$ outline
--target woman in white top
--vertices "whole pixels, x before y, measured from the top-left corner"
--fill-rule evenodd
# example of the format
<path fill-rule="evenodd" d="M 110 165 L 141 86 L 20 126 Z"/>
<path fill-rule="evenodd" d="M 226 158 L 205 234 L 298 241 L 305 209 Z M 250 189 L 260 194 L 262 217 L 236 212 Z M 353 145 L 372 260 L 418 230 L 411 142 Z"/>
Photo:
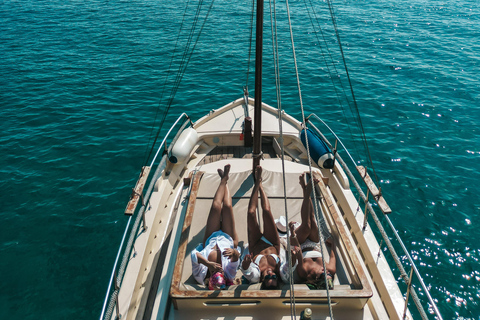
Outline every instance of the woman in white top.
<path fill-rule="evenodd" d="M 224 289 L 227 285 L 231 285 L 235 277 L 239 262 L 238 238 L 235 227 L 231 195 L 227 183 L 229 177 L 230 165 L 224 166 L 224 170 L 218 169 L 221 181 L 215 194 L 211 208 L 207 220 L 205 233 L 203 243 L 199 244 L 191 253 L 192 267 L 192 274 L 199 284 L 204 284 L 205 278 L 209 277 L 209 289 Z"/>
<path fill-rule="evenodd" d="M 241 265 L 241 270 L 245 277 L 252 283 L 262 282 L 264 289 L 276 289 L 279 281 L 280 267 L 280 239 L 270 207 L 269 201 L 264 191 L 262 183 L 262 168 L 258 165 L 255 171 L 255 185 L 250 198 L 247 216 L 248 238 L 250 255 L 246 255 Z M 259 193 L 261 201 L 264 231 L 262 234 L 256 217 L 258 204 L 258 197 Z"/>

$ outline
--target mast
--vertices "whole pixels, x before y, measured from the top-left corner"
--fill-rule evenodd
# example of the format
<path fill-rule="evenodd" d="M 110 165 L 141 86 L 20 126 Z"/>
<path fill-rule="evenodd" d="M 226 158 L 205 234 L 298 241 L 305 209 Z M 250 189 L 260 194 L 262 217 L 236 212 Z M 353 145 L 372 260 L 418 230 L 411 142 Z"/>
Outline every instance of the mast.
<path fill-rule="evenodd" d="M 253 156 L 253 171 L 255 170 L 256 166 L 260 164 L 261 153 L 262 149 L 261 142 L 261 115 L 262 93 L 262 65 L 263 43 L 263 26 L 264 4 L 264 0 L 257 0 L 256 30 L 256 39 L 255 62 L 255 89 L 254 112 L 254 133 Z"/>

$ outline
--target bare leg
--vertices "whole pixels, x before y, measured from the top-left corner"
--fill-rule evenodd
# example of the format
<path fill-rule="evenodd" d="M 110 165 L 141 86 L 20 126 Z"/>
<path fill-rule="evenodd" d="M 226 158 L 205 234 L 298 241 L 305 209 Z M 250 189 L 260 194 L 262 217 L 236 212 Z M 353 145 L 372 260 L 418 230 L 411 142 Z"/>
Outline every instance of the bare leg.
<path fill-rule="evenodd" d="M 249 203 L 247 215 L 248 240 L 251 254 L 252 250 L 253 246 L 261 239 L 262 235 L 257 219 L 256 214 L 257 216 L 258 200 L 258 196 L 261 180 L 261 168 L 259 173 L 257 169 L 255 173 L 256 176 L 254 188 L 253 188 Z"/>
<path fill-rule="evenodd" d="M 219 174 L 221 177 L 221 181 L 215 194 L 211 208 L 207 219 L 206 228 L 203 241 L 204 245 L 208 238 L 212 233 L 221 229 L 221 216 L 223 203 L 227 186 L 228 175 L 224 175 L 223 171 L 219 169 Z M 229 169 L 230 164 L 224 167 Z"/>
<path fill-rule="evenodd" d="M 221 227 L 224 232 L 231 236 L 234 241 L 235 248 L 238 244 L 238 236 L 236 231 L 233 211 L 232 200 L 228 186 L 226 184 L 223 202 L 223 206 L 221 212 L 222 220 Z M 224 169 L 223 178 L 224 176 L 228 180 L 229 171 L 230 169 L 230 165 L 226 165 Z"/>
<path fill-rule="evenodd" d="M 269 240 L 276 248 L 278 254 L 280 251 L 280 241 L 279 236 L 271 210 L 268 198 L 265 193 L 261 181 L 260 182 L 260 197 L 261 201 L 264 230 L 263 234 L 267 240 Z"/>
<path fill-rule="evenodd" d="M 302 218 L 301 224 L 296 231 L 298 240 L 301 244 L 308 238 L 312 231 L 312 216 L 314 216 L 313 211 L 313 205 L 310 197 L 312 190 L 312 180 L 309 181 L 308 185 L 305 184 L 305 174 L 303 173 L 299 178 L 299 183 L 303 190 L 303 200 L 301 210 L 301 220 Z"/>

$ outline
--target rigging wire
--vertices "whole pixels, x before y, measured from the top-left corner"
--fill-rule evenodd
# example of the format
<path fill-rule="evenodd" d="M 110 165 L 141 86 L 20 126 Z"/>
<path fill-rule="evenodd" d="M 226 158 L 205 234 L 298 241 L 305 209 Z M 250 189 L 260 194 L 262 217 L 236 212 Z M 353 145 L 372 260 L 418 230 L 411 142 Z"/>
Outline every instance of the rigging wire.
<path fill-rule="evenodd" d="M 347 127 L 353 140 L 354 136 L 352 131 L 352 127 L 349 123 L 349 117 L 347 117 L 345 111 L 339 91 L 335 83 L 334 79 L 337 77 L 342 91 L 347 103 L 350 107 L 352 113 L 353 115 L 353 111 L 350 102 L 347 97 L 346 91 L 342 81 L 340 79 L 340 74 L 336 66 L 322 27 L 321 28 L 319 20 L 317 13 L 313 4 L 311 0 L 309 0 L 309 4 L 312 12 L 313 12 L 313 19 L 306 1 L 304 1 L 305 7 L 314 32 L 316 38 L 319 45 L 322 56 L 334 89 L 337 100 L 342 110 L 343 116 L 347 123 Z M 321 44 L 322 42 L 319 38 L 318 33 L 316 27 L 320 31 L 321 36 L 330 61 L 328 62 Z M 329 64 L 331 64 L 334 70 L 334 73 L 331 72 Z M 359 154 L 356 144 L 353 144 L 356 152 Z M 353 118 L 357 124 L 357 128 L 359 125 L 356 117 Z M 314 20 L 316 22 L 317 26 L 315 26 Z"/>
<path fill-rule="evenodd" d="M 272 9 L 272 0 L 269 1 L 271 25 L 272 39 L 272 48 L 274 64 L 277 101 L 277 103 L 280 138 L 282 173 L 284 197 L 285 217 L 287 222 L 289 221 L 287 199 L 285 167 L 285 157 L 283 133 L 282 116 L 281 92 L 280 81 L 280 77 L 278 47 L 278 38 L 276 14 L 276 2 L 273 0 L 273 12 Z M 287 227 L 287 248 L 286 252 L 289 275 L 290 299 L 290 311 L 292 320 L 296 318 L 296 308 L 294 286 L 294 281 L 292 261 L 290 235 L 290 228 Z"/>
<path fill-rule="evenodd" d="M 247 65 L 246 84 L 246 88 L 248 92 L 248 86 L 250 70 L 251 60 L 252 47 L 253 37 L 253 26 L 255 7 L 255 0 L 252 0 L 251 16 L 250 23 L 250 30 L 249 45 L 248 56 Z"/>
<path fill-rule="evenodd" d="M 153 143 L 150 148 L 149 153 L 147 157 L 148 147 L 150 144 L 153 134 L 155 125 L 159 114 L 160 108 L 163 102 L 163 97 L 165 93 L 168 81 L 170 77 L 172 70 L 173 63 L 175 59 L 178 45 L 179 43 L 180 35 L 182 31 L 185 20 L 187 10 L 189 5 L 189 0 L 185 7 L 185 8 L 177 37 L 175 43 L 173 53 L 172 51 L 170 62 L 162 89 L 160 97 L 160 102 L 158 103 L 156 111 L 149 138 L 147 144 L 147 149 L 145 150 L 144 161 L 144 166 L 146 166 L 151 155 L 154 147 L 164 123 L 166 115 L 165 114 L 167 110 L 165 108 L 162 121 L 159 127 L 158 132 Z"/>
<path fill-rule="evenodd" d="M 194 37 L 197 27 L 203 3 L 203 0 L 200 0 L 198 4 L 191 29 L 190 30 L 180 63 L 176 77 L 172 86 L 165 111 L 155 138 L 150 150 L 148 157 L 146 157 L 145 163 L 147 163 L 153 151 L 158 138 L 169 111 L 173 103 L 174 98 L 179 87 L 182 79 L 185 73 L 187 67 L 194 52 L 206 23 L 214 3 L 214 0 L 212 0 L 204 18 L 202 25 L 199 28 L 201 29 L 196 33 L 196 37 Z M 184 19 L 186 15 L 184 12 Z M 180 31 L 178 37 L 180 37 Z M 188 2 L 187 5 L 188 8 Z"/>
<path fill-rule="evenodd" d="M 357 114 L 359 126 L 361 129 L 363 141 L 372 170 L 374 174 L 377 185 L 379 184 L 379 180 L 375 171 L 372 158 L 370 153 L 366 136 L 361 119 L 353 88 L 349 74 L 348 68 L 346 62 L 340 37 L 336 22 L 335 15 L 333 11 L 333 7 L 330 0 L 327 0 L 327 2 L 335 32 L 342 58 L 346 74 L 350 88 L 354 106 Z"/>
<path fill-rule="evenodd" d="M 291 20 L 290 10 L 288 0 L 286 0 L 286 4 L 288 20 L 294 62 L 295 66 L 295 70 L 301 110 L 305 133 L 306 143 L 307 156 L 309 164 L 309 169 L 311 181 L 312 185 L 313 183 L 312 166 L 311 161 L 308 138 L 306 131 L 307 129 L 303 104 L 303 103 L 297 63 L 295 50 Z M 323 266 L 325 279 L 327 296 L 330 318 L 334 320 L 333 315 L 332 306 L 328 284 L 327 277 L 327 272 L 325 263 L 325 259 L 322 259 Z M 313 192 L 315 207 L 315 215 L 317 223 L 320 221 L 318 203 L 315 190 Z M 320 228 L 318 228 L 319 236 L 322 245 L 320 246 L 322 255 L 324 257 L 326 256 L 323 251 L 323 247 L 324 239 L 322 231 L 324 225 L 320 225 Z"/>

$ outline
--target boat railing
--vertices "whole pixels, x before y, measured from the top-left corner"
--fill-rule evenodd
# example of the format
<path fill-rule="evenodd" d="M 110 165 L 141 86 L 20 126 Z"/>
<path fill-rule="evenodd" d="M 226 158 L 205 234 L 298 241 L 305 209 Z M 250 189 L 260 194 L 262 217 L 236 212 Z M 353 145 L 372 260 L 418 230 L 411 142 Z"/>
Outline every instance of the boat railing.
<path fill-rule="evenodd" d="M 383 215 L 397 242 L 404 254 L 410 264 L 411 271 L 410 276 L 406 273 L 403 264 L 390 240 L 381 221 L 379 219 L 375 211 L 368 198 L 368 191 L 366 196 L 357 180 L 350 170 L 348 166 L 343 160 L 337 149 L 335 155 L 335 159 L 339 162 L 354 185 L 359 195 L 364 202 L 382 237 L 381 243 L 385 243 L 388 248 L 406 286 L 407 286 L 406 301 L 406 305 L 408 302 L 408 296 L 411 295 L 419 313 L 424 320 L 428 318 L 412 284 L 412 278 L 413 272 L 416 276 L 416 280 L 419 282 L 422 289 L 429 302 L 429 312 L 435 314 L 437 319 L 442 319 L 441 315 L 424 282 L 411 256 L 390 219 L 387 213 Z M 341 140 L 333 130 L 320 118 L 315 114 L 311 113 L 307 118 L 309 122 L 309 128 L 313 129 L 332 150 L 334 147 L 317 127 L 312 123 L 311 118 L 319 121 L 334 137 L 341 146 L 352 162 L 354 167 L 358 165 Z"/>
<path fill-rule="evenodd" d="M 111 274 L 101 314 L 99 320 L 105 319 L 110 320 L 112 316 L 115 307 L 118 315 L 118 296 L 121 286 L 123 278 L 133 247 L 135 238 L 140 228 L 145 228 L 140 223 L 143 219 L 144 214 L 156 181 L 162 173 L 166 165 L 168 155 L 180 134 L 188 125 L 192 125 L 189 117 L 186 113 L 182 113 L 170 128 L 164 137 L 153 158 L 150 164 L 150 168 L 155 168 L 155 173 L 149 180 L 149 185 L 144 195 L 142 195 L 142 204 L 135 214 L 130 215 L 119 247 Z M 172 132 L 177 132 L 169 145 L 167 142 Z M 161 155 L 160 161 L 156 165 L 157 159 Z M 130 230 L 130 234 L 127 242 L 125 241 Z M 133 227 L 131 224 L 134 219 Z"/>

